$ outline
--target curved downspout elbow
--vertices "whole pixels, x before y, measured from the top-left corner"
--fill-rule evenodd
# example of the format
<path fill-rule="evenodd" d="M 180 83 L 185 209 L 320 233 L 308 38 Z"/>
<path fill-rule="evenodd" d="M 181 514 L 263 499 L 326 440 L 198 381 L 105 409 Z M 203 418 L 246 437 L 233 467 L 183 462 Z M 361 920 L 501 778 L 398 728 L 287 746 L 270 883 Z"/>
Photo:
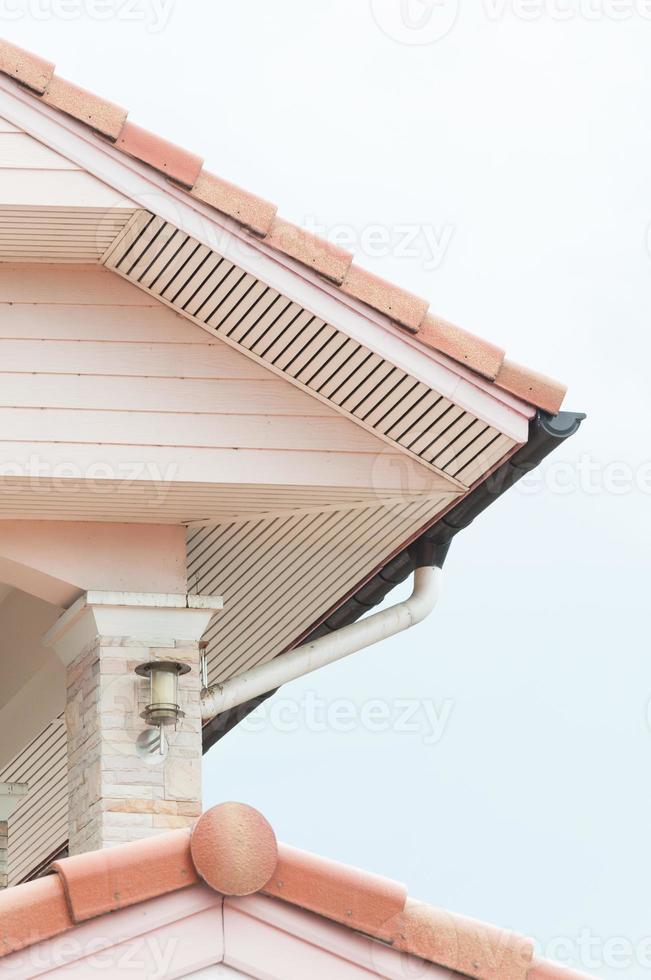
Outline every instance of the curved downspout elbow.
<path fill-rule="evenodd" d="M 265 664 L 261 664 L 242 674 L 205 690 L 201 698 L 201 715 L 204 722 L 251 699 L 272 691 L 286 683 L 399 633 L 423 621 L 435 607 L 439 597 L 441 567 L 422 566 L 415 569 L 412 595 L 404 601 L 279 656 Z"/>

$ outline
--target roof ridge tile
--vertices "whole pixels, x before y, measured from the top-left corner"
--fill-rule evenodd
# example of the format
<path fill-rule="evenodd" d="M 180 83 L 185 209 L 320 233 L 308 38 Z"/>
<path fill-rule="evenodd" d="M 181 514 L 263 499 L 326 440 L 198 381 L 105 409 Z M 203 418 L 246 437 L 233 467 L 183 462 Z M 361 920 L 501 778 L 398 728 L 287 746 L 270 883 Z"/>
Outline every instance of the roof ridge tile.
<path fill-rule="evenodd" d="M 403 912 L 407 898 L 407 887 L 395 881 L 282 844 L 278 848 L 278 862 L 272 877 L 263 889 L 264 893 L 386 941 L 392 941 L 396 918 Z"/>
<path fill-rule="evenodd" d="M 71 917 L 62 882 L 56 876 L 48 876 L 21 885 L 0 890 L 0 957 L 1 957 L 54 937 L 72 928 L 74 923 Z"/>
<path fill-rule="evenodd" d="M 199 875 L 209 886 L 224 895 L 233 896 L 243 896 L 256 893 L 266 885 L 273 874 L 278 860 L 278 848 L 274 832 L 267 820 L 256 809 L 244 804 L 229 802 L 211 808 L 200 817 L 192 830 L 190 846 L 192 860 Z"/>
<path fill-rule="evenodd" d="M 78 923 L 197 883 L 199 879 L 190 855 L 190 832 L 186 830 L 176 830 L 103 850 L 92 851 L 55 861 L 51 866 L 62 882 L 73 921 Z"/>
<path fill-rule="evenodd" d="M 519 934 L 408 898 L 398 925 L 398 934 L 394 942 L 396 948 L 478 980 L 526 980 L 533 958 L 533 943 Z"/>
<path fill-rule="evenodd" d="M 272 828 L 258 811 L 244 804 L 226 803 L 207 810 L 191 830 L 176 830 L 141 840 L 62 859 L 52 864 L 53 875 L 0 891 L 0 957 L 59 935 L 86 921 L 203 881 L 222 895 L 260 892 L 344 925 L 392 947 L 477 980 L 587 980 L 583 975 L 544 960 L 533 960 L 532 941 L 512 932 L 411 899 L 401 883 L 285 845 L 277 845 Z"/>

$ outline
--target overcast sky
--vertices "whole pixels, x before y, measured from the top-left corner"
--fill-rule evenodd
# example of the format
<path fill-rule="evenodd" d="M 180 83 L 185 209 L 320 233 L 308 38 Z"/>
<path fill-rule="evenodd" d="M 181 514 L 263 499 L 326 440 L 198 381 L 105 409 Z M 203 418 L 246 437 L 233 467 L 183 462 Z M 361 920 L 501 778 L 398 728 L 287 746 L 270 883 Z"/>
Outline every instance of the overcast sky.
<path fill-rule="evenodd" d="M 279 203 L 282 215 L 353 243 L 359 262 L 431 299 L 432 310 L 506 347 L 512 357 L 570 383 L 567 406 L 588 412 L 589 420 L 526 487 L 512 491 L 455 541 L 445 568 L 445 594 L 433 617 L 414 631 L 286 688 L 255 720 L 214 747 L 205 760 L 205 805 L 236 798 L 259 807 L 284 841 L 403 880 L 413 896 L 533 935 L 543 952 L 602 977 L 635 979 L 651 976 L 651 736 L 646 716 L 651 687 L 649 575 L 651 478 L 649 425 L 651 152 L 651 3 L 629 0 L 368 0 L 114 0 L 0 0 L 2 34 L 56 61 L 59 73 L 130 108 L 130 118 L 204 155 L 209 168 Z"/>

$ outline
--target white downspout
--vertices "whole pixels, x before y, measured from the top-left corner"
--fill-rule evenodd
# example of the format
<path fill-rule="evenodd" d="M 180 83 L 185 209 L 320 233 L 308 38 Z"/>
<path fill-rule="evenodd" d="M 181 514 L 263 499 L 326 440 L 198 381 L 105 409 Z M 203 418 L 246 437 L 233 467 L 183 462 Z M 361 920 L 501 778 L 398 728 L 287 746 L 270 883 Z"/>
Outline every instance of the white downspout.
<path fill-rule="evenodd" d="M 436 605 L 439 595 L 441 567 L 416 567 L 412 595 L 404 601 L 281 655 L 242 674 L 205 690 L 201 699 L 201 714 L 204 722 L 255 697 L 262 695 L 306 674 L 379 642 L 417 624 L 427 617 Z"/>

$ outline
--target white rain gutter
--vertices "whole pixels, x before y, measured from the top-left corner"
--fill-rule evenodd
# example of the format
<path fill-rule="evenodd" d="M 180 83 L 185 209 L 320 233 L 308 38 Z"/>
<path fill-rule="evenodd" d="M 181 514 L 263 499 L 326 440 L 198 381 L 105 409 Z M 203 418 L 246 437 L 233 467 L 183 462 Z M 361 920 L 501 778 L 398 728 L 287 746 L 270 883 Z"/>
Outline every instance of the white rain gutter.
<path fill-rule="evenodd" d="M 421 622 L 431 613 L 437 604 L 440 589 L 441 567 L 416 567 L 412 595 L 406 600 L 279 656 L 268 662 L 254 667 L 242 674 L 205 690 L 201 698 L 201 715 L 204 722 L 251 699 L 275 690 L 282 685 L 399 633 Z"/>

